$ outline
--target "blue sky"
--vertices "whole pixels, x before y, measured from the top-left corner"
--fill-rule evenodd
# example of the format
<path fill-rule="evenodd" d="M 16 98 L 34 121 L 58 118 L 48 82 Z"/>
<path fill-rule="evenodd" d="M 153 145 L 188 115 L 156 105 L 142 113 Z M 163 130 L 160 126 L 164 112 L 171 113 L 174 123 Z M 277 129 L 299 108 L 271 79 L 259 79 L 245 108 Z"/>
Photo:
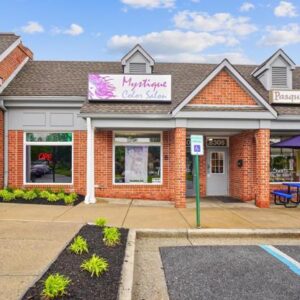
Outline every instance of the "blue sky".
<path fill-rule="evenodd" d="M 36 60 L 119 60 L 135 43 L 140 43 L 158 61 L 214 62 L 218 62 L 225 57 L 234 63 L 260 63 L 279 48 L 283 48 L 298 65 L 300 61 L 300 5 L 299 0 L 288 1 L 264 0 L 184 0 L 78 0 L 2 0 L 1 4 L 0 19 L 0 31 L 9 32 L 15 32 L 22 36 L 23 43 L 34 52 Z"/>

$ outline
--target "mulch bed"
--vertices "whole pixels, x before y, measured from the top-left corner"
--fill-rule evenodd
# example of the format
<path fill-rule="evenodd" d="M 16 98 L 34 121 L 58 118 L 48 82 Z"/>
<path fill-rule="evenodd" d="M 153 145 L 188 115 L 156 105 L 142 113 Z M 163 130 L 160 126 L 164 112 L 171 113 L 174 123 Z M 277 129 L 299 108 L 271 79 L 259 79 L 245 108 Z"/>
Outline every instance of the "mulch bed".
<path fill-rule="evenodd" d="M 63 275 L 68 276 L 71 280 L 68 290 L 68 295 L 58 299 L 86 300 L 101 299 L 109 300 L 112 299 L 117 299 L 122 267 L 124 259 L 128 230 L 126 229 L 120 229 L 121 233 L 121 244 L 114 247 L 106 247 L 103 242 L 102 228 L 92 225 L 86 225 L 81 228 L 78 234 L 82 236 L 87 240 L 89 248 L 89 253 L 80 255 L 73 254 L 67 249 L 69 245 L 62 252 L 57 259 L 40 279 L 27 291 L 22 300 L 32 300 L 43 299 L 40 295 L 43 289 L 43 282 L 50 274 L 59 273 Z M 91 257 L 94 253 L 106 259 L 109 264 L 109 270 L 99 277 L 91 277 L 89 272 L 81 270 L 80 266 L 84 260 Z"/>
<path fill-rule="evenodd" d="M 0 203 L 11 203 L 30 204 L 48 205 L 52 205 L 71 206 L 75 206 L 84 201 L 85 197 L 86 196 L 81 195 L 78 195 L 77 199 L 75 200 L 73 204 L 67 205 L 65 204 L 64 200 L 60 200 L 53 202 L 51 202 L 44 198 L 36 198 L 32 200 L 28 200 L 21 198 L 17 198 L 13 200 L 9 201 L 3 201 L 3 200 L 0 196 Z"/>

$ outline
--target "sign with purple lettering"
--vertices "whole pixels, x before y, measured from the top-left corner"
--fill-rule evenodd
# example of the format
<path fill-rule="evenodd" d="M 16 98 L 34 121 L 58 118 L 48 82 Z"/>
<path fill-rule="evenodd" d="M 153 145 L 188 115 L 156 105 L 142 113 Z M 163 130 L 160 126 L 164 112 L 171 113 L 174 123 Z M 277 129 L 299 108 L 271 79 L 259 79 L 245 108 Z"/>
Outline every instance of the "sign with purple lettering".
<path fill-rule="evenodd" d="M 143 101 L 166 102 L 171 101 L 171 75 L 150 75 L 148 74 L 144 75 L 122 74 L 89 74 L 88 79 L 88 99 L 92 101 L 108 101 L 112 100 L 129 101 Z"/>

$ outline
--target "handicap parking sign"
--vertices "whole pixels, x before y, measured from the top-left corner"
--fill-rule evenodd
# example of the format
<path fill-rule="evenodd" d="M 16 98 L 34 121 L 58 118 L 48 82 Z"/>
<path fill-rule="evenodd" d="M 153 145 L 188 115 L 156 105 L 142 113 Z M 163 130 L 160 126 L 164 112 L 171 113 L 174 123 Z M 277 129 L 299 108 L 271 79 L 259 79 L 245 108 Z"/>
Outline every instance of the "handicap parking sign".
<path fill-rule="evenodd" d="M 203 136 L 201 135 L 191 135 L 190 139 L 191 141 L 191 154 L 194 155 L 203 155 L 204 153 L 203 140 Z"/>

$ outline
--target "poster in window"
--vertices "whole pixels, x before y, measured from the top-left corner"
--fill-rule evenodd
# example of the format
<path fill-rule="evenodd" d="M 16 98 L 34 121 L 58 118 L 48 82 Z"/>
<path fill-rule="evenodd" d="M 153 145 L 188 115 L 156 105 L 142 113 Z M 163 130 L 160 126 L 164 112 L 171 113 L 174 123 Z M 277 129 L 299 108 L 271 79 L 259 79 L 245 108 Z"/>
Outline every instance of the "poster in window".
<path fill-rule="evenodd" d="M 148 147 L 146 146 L 127 146 L 125 149 L 125 183 L 140 182 L 147 182 L 147 177 L 148 151 Z"/>

